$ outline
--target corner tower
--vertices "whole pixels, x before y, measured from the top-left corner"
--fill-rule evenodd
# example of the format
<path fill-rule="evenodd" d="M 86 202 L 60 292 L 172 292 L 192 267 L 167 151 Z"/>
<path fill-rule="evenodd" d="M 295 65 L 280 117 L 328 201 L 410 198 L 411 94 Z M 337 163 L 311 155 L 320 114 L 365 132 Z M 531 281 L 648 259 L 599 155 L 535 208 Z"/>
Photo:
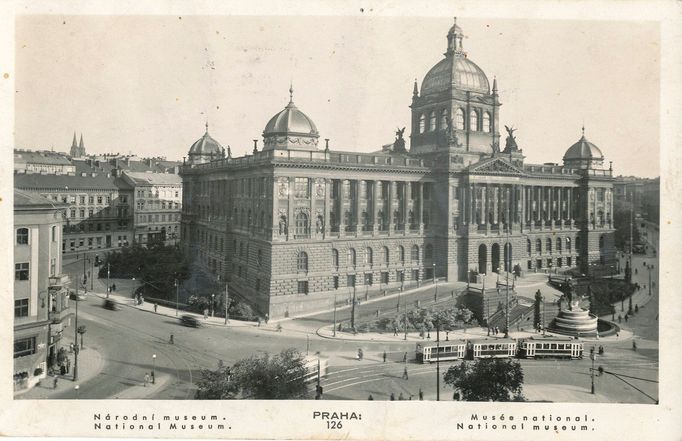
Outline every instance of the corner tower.
<path fill-rule="evenodd" d="M 447 33 L 447 50 L 444 58 L 427 73 L 422 82 L 420 92 L 415 81 L 411 107 L 412 111 L 411 153 L 420 154 L 443 151 L 454 151 L 478 153 L 488 155 L 499 149 L 499 103 L 496 81 L 491 92 L 488 79 L 482 69 L 469 59 L 463 49 L 462 41 L 464 36 L 456 21 Z"/>

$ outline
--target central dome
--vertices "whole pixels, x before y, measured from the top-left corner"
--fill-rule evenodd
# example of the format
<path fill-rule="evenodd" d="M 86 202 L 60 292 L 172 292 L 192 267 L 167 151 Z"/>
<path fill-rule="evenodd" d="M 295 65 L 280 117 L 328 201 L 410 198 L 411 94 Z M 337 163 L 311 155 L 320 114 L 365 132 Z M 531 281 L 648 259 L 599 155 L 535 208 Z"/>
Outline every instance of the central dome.
<path fill-rule="evenodd" d="M 313 121 L 304 113 L 297 108 L 293 102 L 293 88 L 290 86 L 290 101 L 284 109 L 272 117 L 268 122 L 263 132 L 264 144 L 264 150 L 284 149 L 301 150 L 316 150 L 319 136 L 318 131 Z"/>
<path fill-rule="evenodd" d="M 462 56 L 454 54 L 449 54 L 429 71 L 424 78 L 421 89 L 421 96 L 443 92 L 453 88 L 458 90 L 489 94 L 489 82 L 483 70 L 473 62 Z"/>
<path fill-rule="evenodd" d="M 578 141 L 568 148 L 563 158 L 565 166 L 580 168 L 582 169 L 589 168 L 599 168 L 603 165 L 604 157 L 601 151 L 597 146 L 586 139 L 584 133 L 584 126 L 582 136 Z"/>

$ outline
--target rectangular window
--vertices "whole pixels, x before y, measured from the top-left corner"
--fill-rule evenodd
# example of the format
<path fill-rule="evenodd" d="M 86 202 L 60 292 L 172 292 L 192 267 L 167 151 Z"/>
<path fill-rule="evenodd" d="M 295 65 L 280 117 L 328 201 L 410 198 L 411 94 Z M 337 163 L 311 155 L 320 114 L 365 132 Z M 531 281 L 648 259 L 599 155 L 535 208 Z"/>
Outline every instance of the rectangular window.
<path fill-rule="evenodd" d="M 89 204 L 93 204 L 94 202 L 94 196 L 89 196 L 88 198 L 88 202 Z"/>
<path fill-rule="evenodd" d="M 85 204 L 86 197 L 84 196 L 80 196 L 79 201 L 80 204 L 83 205 Z"/>
<path fill-rule="evenodd" d="M 102 204 L 103 200 L 103 197 L 101 196 L 97 196 L 97 204 Z"/>
<path fill-rule="evenodd" d="M 389 282 L 389 273 L 387 272 L 382 272 L 381 275 L 381 283 L 384 284 L 388 284 Z"/>
<path fill-rule="evenodd" d="M 88 247 L 91 248 L 92 248 L 93 244 L 93 239 L 94 238 L 90 237 L 88 239 Z"/>
<path fill-rule="evenodd" d="M 25 263 L 16 263 L 15 266 L 15 280 L 21 281 L 25 281 L 29 280 L 29 263 L 27 262 Z"/>
<path fill-rule="evenodd" d="M 89 208 L 88 211 L 88 217 L 93 217 L 94 213 L 94 210 L 91 208 Z"/>
<path fill-rule="evenodd" d="M 71 208 L 70 211 L 70 218 L 72 218 L 72 219 L 76 217 L 76 210 L 75 208 Z"/>
<path fill-rule="evenodd" d="M 52 258 L 50 262 L 50 276 L 54 276 L 56 273 L 56 258 Z"/>
<path fill-rule="evenodd" d="M 109 204 L 111 203 L 111 198 L 112 197 L 108 196 L 106 198 L 106 203 Z"/>
<path fill-rule="evenodd" d="M 339 287 L 339 276 L 333 276 L 333 287 L 334 289 L 338 289 Z"/>
<path fill-rule="evenodd" d="M 568 267 L 572 266 L 572 259 L 571 257 L 567 257 L 566 262 Z"/>
<path fill-rule="evenodd" d="M 84 239 L 79 239 L 79 247 L 83 247 L 84 245 Z"/>
<path fill-rule="evenodd" d="M 536 264 L 536 268 L 538 269 L 542 269 L 542 261 L 541 259 L 537 259 Z"/>
<path fill-rule="evenodd" d="M 308 294 L 308 281 L 298 281 L 298 293 L 301 294 Z"/>
<path fill-rule="evenodd" d="M 532 269 L 532 262 L 533 261 L 529 260 L 527 262 L 527 268 L 528 270 Z"/>
<path fill-rule="evenodd" d="M 294 194 L 296 198 L 309 198 L 309 179 L 304 177 L 300 178 L 298 176 L 295 180 L 294 190 Z"/>
<path fill-rule="evenodd" d="M 348 275 L 347 278 L 347 286 L 350 287 L 355 287 L 356 283 L 356 280 L 355 275 Z"/>
<path fill-rule="evenodd" d="M 364 284 L 368 286 L 372 286 L 373 284 L 373 274 L 371 273 L 367 273 L 369 274 L 365 274 L 364 279 Z"/>
<path fill-rule="evenodd" d="M 69 195 L 69 200 L 71 204 L 75 204 L 76 202 L 76 197 L 75 195 L 71 195 L 70 197 Z"/>
<path fill-rule="evenodd" d="M 35 353 L 35 347 L 36 339 L 34 336 L 29 338 L 25 338 L 19 339 L 14 341 L 14 358 L 24 357 Z"/>
<path fill-rule="evenodd" d="M 29 314 L 29 299 L 19 299 L 14 301 L 14 317 L 17 318 L 27 317 Z"/>
<path fill-rule="evenodd" d="M 75 240 L 71 240 L 70 243 L 70 249 L 73 251 L 75 248 Z"/>
<path fill-rule="evenodd" d="M 412 270 L 412 280 L 416 281 L 419 280 L 419 270 Z"/>
<path fill-rule="evenodd" d="M 16 241 L 18 245 L 27 245 L 29 242 L 29 229 L 27 228 L 20 228 L 16 230 Z"/>
<path fill-rule="evenodd" d="M 79 211 L 79 214 L 80 218 L 85 218 L 85 209 L 81 208 Z"/>

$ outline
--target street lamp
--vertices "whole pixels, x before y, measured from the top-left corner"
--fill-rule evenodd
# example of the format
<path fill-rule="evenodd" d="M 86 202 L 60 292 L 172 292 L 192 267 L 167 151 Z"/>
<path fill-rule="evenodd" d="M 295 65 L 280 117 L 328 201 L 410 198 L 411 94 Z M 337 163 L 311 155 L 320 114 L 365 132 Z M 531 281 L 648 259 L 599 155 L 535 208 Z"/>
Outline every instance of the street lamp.
<path fill-rule="evenodd" d="M 79 399 L 79 385 L 75 385 L 74 387 L 76 394 L 76 399 Z"/>
<path fill-rule="evenodd" d="M 215 307 L 215 294 L 211 294 L 211 299 L 212 297 L 211 304 L 211 317 L 214 317 Z"/>
<path fill-rule="evenodd" d="M 155 384 L 155 366 L 156 354 L 153 354 L 152 357 L 153 362 L 152 377 L 152 384 Z"/>
<path fill-rule="evenodd" d="M 78 281 L 76 281 L 76 296 L 75 301 L 76 305 L 75 312 L 74 335 L 74 360 L 73 379 L 74 383 L 78 378 L 78 355 L 79 351 L 78 340 L 77 335 L 78 337 L 78 305 L 79 301 L 78 292 Z"/>
<path fill-rule="evenodd" d="M 176 318 L 178 315 L 179 303 L 178 298 L 179 300 L 178 291 L 178 282 L 177 277 L 174 281 L 174 285 L 176 290 Z"/>
<path fill-rule="evenodd" d="M 648 267 L 649 273 L 649 278 L 648 276 L 649 284 L 649 296 L 653 295 L 652 294 L 651 279 L 651 274 L 652 266 L 649 265 Z"/>
<path fill-rule="evenodd" d="M 595 370 L 595 360 L 597 356 L 595 353 L 595 347 L 593 346 L 590 351 L 591 353 L 590 357 L 591 359 L 592 364 L 591 373 L 591 394 L 595 394 L 594 372 Z"/>
<path fill-rule="evenodd" d="M 435 287 L 435 300 L 437 301 L 438 288 L 436 278 L 436 262 L 432 263 L 433 271 L 433 283 Z"/>
<path fill-rule="evenodd" d="M 110 264 L 108 261 L 107 266 L 107 290 L 106 297 L 109 298 L 110 284 Z"/>

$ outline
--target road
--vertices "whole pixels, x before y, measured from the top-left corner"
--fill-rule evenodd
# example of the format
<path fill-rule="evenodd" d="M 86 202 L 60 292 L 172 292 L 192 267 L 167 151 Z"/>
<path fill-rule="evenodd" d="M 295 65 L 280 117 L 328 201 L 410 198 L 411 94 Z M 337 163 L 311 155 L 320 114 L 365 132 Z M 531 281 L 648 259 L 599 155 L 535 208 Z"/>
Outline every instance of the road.
<path fill-rule="evenodd" d="M 414 362 L 414 342 L 396 342 L 360 341 L 322 338 L 315 333 L 316 329 L 333 323 L 333 311 L 282 322 L 283 331 L 278 333 L 273 325 L 266 327 L 241 327 L 205 326 L 197 329 L 180 326 L 177 319 L 124 306 L 118 312 L 102 309 L 100 297 L 92 296 L 79 304 L 79 324 L 86 324 L 85 347 L 99 350 L 104 361 L 104 368 L 98 376 L 80 384 L 79 398 L 102 398 L 113 397 L 142 384 L 145 373 L 155 369 L 158 377 L 165 376 L 170 379 L 148 397 L 156 399 L 190 399 L 194 396 L 195 383 L 201 369 L 214 369 L 220 360 L 229 365 L 241 359 L 263 352 L 274 353 L 290 347 L 311 355 L 317 352 L 329 360 L 328 376 L 322 382 L 325 399 L 366 399 L 370 393 L 375 400 L 388 399 L 391 393 L 398 397 L 417 399 L 420 388 L 426 400 L 435 399 L 436 365 L 421 365 Z M 576 361 L 522 360 L 529 399 L 539 400 L 563 400 L 545 392 L 557 387 L 564 390 L 574 390 L 563 401 L 602 401 L 636 403 L 652 403 L 645 393 L 657 398 L 657 383 L 643 380 L 658 380 L 658 362 L 657 289 L 648 297 L 648 270 L 639 271 L 644 265 L 657 264 L 655 256 L 651 255 L 633 257 L 633 266 L 640 268 L 632 277 L 643 287 L 646 279 L 647 289 L 633 298 L 649 301 L 622 327 L 637 334 L 638 350 L 633 352 L 631 340 L 602 342 L 607 353 L 596 362 L 610 372 L 621 373 L 637 378 L 624 378 L 629 384 L 609 374 L 596 379 L 597 396 L 590 396 L 590 359 Z M 355 308 L 357 321 L 374 317 L 378 308 L 381 314 L 395 313 L 398 296 L 362 303 Z M 435 286 L 424 286 L 420 292 L 400 296 L 401 310 L 419 300 L 424 307 L 434 302 Z M 443 284 L 438 287 L 438 302 L 452 301 L 451 292 L 460 286 Z M 82 273 L 82 261 L 65 265 L 65 271 L 73 276 Z M 350 320 L 350 307 L 337 310 L 337 322 Z M 441 400 L 452 400 L 452 390 L 441 381 Z M 136 286 L 132 281 L 129 285 L 119 284 L 117 291 L 130 291 Z M 364 360 L 358 361 L 355 356 L 360 346 L 365 354 Z M 53 398 L 75 398 L 71 390 Z M 104 293 L 103 281 L 95 280 L 93 285 Z M 441 363 L 441 376 L 451 364 Z M 657 272 L 652 270 L 652 282 L 658 282 Z M 409 381 L 401 378 L 407 366 Z M 168 342 L 171 332 L 175 338 L 174 346 Z M 408 353 L 408 363 L 402 363 L 404 353 Z M 357 292 L 356 297 L 364 300 L 364 293 Z M 387 351 L 387 361 L 383 363 L 382 354 Z M 152 363 L 152 354 L 158 356 Z"/>

